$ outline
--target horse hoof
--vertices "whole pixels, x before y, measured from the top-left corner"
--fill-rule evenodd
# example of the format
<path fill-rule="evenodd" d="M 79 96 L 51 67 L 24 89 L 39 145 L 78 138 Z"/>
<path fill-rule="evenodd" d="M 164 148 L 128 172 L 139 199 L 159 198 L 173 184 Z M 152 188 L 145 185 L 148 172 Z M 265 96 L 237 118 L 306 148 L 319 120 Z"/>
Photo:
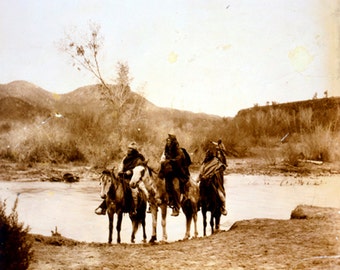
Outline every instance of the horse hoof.
<path fill-rule="evenodd" d="M 155 243 L 157 239 L 156 236 L 152 236 L 150 240 L 149 239 L 149 243 Z"/>

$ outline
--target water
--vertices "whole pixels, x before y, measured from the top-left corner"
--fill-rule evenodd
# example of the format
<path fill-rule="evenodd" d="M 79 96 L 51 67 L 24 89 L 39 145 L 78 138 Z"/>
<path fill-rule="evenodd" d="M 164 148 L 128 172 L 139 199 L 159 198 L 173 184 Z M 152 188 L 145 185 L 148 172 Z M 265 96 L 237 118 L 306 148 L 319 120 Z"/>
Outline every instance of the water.
<path fill-rule="evenodd" d="M 56 225 L 62 236 L 86 242 L 107 242 L 108 234 L 108 216 L 98 216 L 94 214 L 94 210 L 101 202 L 99 195 L 100 188 L 98 182 L 85 180 L 77 183 L 33 182 L 14 182 L 0 181 L 0 200 L 6 199 L 7 208 L 9 212 L 17 196 L 20 198 L 17 210 L 20 221 L 31 228 L 30 232 L 50 236 Z M 258 218 L 289 219 L 291 211 L 299 204 L 303 204 L 327 207 L 335 207 L 340 208 L 340 177 L 336 176 L 309 178 L 296 178 L 280 176 L 253 176 L 229 175 L 224 178 L 227 197 L 227 203 L 228 215 L 221 218 L 221 229 L 227 230 L 235 221 L 240 220 Z M 176 217 L 169 216 L 171 212 L 169 208 L 167 220 L 168 241 L 175 241 L 183 238 L 185 233 L 185 217 L 183 213 Z M 128 214 L 124 214 L 122 229 L 122 242 L 129 243 L 131 231 L 131 224 Z M 149 239 L 151 235 L 151 215 L 147 213 L 147 234 Z M 201 212 L 198 212 L 198 224 L 199 236 L 202 236 L 202 221 Z M 136 243 L 142 240 L 141 228 L 136 235 Z M 158 241 L 162 235 L 159 216 L 158 233 Z M 116 234 L 115 230 L 112 238 L 116 241 Z M 209 227 L 207 232 L 211 233 Z"/>

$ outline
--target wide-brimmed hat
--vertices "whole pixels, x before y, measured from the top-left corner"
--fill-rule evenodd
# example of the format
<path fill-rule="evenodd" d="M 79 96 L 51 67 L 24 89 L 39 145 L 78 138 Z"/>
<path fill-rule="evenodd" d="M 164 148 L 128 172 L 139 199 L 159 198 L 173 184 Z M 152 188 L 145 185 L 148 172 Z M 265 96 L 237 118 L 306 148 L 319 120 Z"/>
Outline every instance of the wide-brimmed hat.
<path fill-rule="evenodd" d="M 176 135 L 172 134 L 169 133 L 168 136 L 169 139 L 173 140 L 177 140 Z"/>
<path fill-rule="evenodd" d="M 128 148 L 132 149 L 137 150 L 138 147 L 136 142 L 131 142 L 128 146 Z"/>

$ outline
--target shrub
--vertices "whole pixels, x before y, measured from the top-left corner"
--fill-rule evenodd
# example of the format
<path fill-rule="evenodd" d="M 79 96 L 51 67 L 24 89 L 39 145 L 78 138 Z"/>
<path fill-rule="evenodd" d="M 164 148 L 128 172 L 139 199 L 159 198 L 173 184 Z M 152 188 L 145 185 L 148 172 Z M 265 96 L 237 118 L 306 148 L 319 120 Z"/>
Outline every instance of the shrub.
<path fill-rule="evenodd" d="M 27 269 L 29 265 L 31 259 L 33 255 L 32 244 L 28 236 L 29 227 L 24 227 L 23 223 L 18 223 L 18 216 L 16 210 L 18 202 L 18 199 L 16 199 L 12 212 L 8 215 L 6 215 L 6 201 L 0 203 L 0 269 L 15 270 Z"/>
<path fill-rule="evenodd" d="M 298 165 L 299 159 L 303 158 L 303 154 L 300 150 L 299 148 L 300 148 L 298 144 L 288 142 L 283 148 L 283 155 L 285 158 L 285 163 L 286 161 L 289 165 L 296 166 Z"/>
<path fill-rule="evenodd" d="M 336 141 L 332 133 L 330 128 L 328 128 L 321 126 L 316 126 L 313 132 L 308 134 L 301 134 L 302 150 L 303 154 L 307 159 L 318 160 L 327 162 L 332 160 L 335 153 L 334 145 Z"/>
<path fill-rule="evenodd" d="M 3 123 L 1 123 L 0 126 L 0 134 L 2 133 L 6 133 L 10 131 L 11 129 L 11 124 L 7 122 Z"/>

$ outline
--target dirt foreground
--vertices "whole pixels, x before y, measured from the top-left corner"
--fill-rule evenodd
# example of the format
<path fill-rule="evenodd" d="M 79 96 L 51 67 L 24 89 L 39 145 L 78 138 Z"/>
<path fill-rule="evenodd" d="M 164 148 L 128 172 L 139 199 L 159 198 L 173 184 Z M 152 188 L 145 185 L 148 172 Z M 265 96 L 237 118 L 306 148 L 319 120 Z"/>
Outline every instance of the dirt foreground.
<path fill-rule="evenodd" d="M 33 235 L 34 241 L 33 249 L 35 255 L 29 269 L 137 269 L 141 270 L 160 269 L 340 269 L 340 210 L 332 208 L 323 208 L 308 206 L 299 206 L 293 212 L 290 220 L 255 219 L 236 222 L 228 231 L 222 231 L 210 236 L 169 243 L 147 244 L 113 244 L 85 243 L 59 237 L 47 237 L 39 235 Z"/>

